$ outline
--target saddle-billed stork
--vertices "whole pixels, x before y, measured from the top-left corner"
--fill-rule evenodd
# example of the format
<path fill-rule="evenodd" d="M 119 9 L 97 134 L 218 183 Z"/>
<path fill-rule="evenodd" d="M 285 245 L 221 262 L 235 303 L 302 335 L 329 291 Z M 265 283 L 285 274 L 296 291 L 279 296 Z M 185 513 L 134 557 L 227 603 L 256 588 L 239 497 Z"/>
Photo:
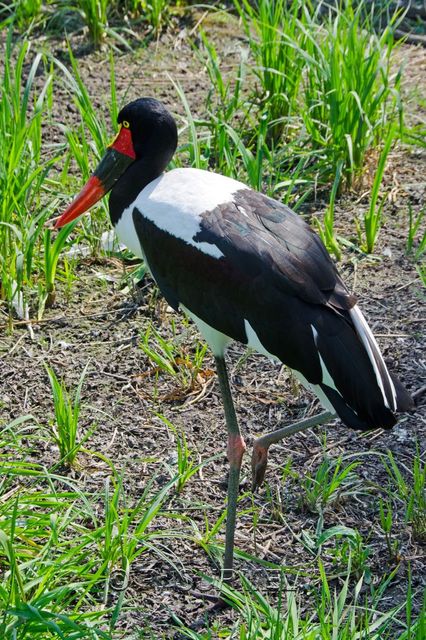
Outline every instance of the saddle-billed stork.
<path fill-rule="evenodd" d="M 212 172 L 189 168 L 181 168 L 164 172 L 177 147 L 177 129 L 175 121 L 163 104 L 150 97 L 130 102 L 118 115 L 119 132 L 95 171 L 80 193 L 56 222 L 57 228 L 79 217 L 110 190 L 109 208 L 111 220 L 119 239 L 137 256 L 142 257 L 170 307 L 183 309 L 195 322 L 214 354 L 228 431 L 227 452 L 230 466 L 228 486 L 227 519 L 223 577 L 228 580 L 232 575 L 234 536 L 240 470 L 245 444 L 238 425 L 231 394 L 224 357 L 226 347 L 231 340 L 236 340 L 287 365 L 305 385 L 318 396 L 326 411 L 317 416 L 277 430 L 258 439 L 254 445 L 252 464 L 254 488 L 263 481 L 269 445 L 288 435 L 326 421 L 337 414 L 344 424 L 355 429 L 390 428 L 396 423 L 394 413 L 412 408 L 411 398 L 400 382 L 388 372 L 378 346 L 353 296 L 345 286 L 320 239 L 302 219 L 283 204 L 260 193 L 233 179 Z"/>

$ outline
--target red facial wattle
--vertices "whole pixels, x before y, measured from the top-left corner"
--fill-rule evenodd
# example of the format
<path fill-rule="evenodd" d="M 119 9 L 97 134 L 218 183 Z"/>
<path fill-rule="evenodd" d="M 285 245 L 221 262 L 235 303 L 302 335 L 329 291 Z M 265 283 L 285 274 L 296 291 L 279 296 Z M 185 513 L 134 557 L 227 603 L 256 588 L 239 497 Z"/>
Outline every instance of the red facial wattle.
<path fill-rule="evenodd" d="M 118 134 L 114 140 L 109 147 L 123 154 L 128 156 L 134 160 L 136 159 L 136 155 L 134 150 L 131 132 L 128 127 L 121 126 Z"/>

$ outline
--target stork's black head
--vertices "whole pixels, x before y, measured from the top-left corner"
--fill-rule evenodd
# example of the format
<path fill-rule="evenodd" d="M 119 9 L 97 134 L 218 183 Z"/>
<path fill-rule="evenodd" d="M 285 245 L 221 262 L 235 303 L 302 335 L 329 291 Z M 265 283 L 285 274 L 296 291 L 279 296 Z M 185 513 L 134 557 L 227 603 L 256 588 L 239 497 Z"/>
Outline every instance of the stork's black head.
<path fill-rule="evenodd" d="M 70 222 L 86 211 L 116 185 L 113 195 L 123 204 L 126 200 L 131 200 L 136 192 L 162 173 L 171 159 L 177 145 L 177 129 L 175 121 L 162 103 L 152 98 L 141 98 L 130 103 L 121 110 L 118 117 L 119 131 L 94 173 L 78 195 L 56 222 L 56 228 Z M 120 183 L 116 184 L 126 172 L 126 176 Z"/>
<path fill-rule="evenodd" d="M 152 158 L 162 156 L 165 168 L 172 157 L 177 145 L 177 129 L 175 121 L 164 105 L 154 98 L 141 98 L 126 105 L 120 112 L 118 116 L 118 124 L 130 131 L 136 158 L 140 159 L 148 155 Z"/>

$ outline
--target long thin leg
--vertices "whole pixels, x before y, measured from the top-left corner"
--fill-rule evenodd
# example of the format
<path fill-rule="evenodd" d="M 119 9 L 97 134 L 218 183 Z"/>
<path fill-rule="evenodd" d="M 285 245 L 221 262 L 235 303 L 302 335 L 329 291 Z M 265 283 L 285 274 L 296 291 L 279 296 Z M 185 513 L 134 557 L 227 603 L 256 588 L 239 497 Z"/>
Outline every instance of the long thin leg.
<path fill-rule="evenodd" d="M 227 454 L 230 467 L 229 473 L 226 529 L 225 550 L 223 570 L 223 580 L 227 581 L 231 580 L 233 571 L 233 557 L 236 520 L 237 501 L 239 488 L 239 481 L 242 459 L 246 446 L 240 432 L 232 398 L 227 372 L 226 365 L 224 357 L 215 356 L 217 370 L 222 399 L 224 408 L 228 437 Z"/>
<path fill-rule="evenodd" d="M 305 419 L 294 424 L 288 425 L 259 437 L 254 443 L 253 447 L 252 460 L 253 491 L 262 484 L 266 469 L 268 457 L 268 450 L 270 445 L 279 441 L 286 437 L 315 426 L 321 425 L 335 417 L 335 414 L 326 411 L 309 418 Z"/>

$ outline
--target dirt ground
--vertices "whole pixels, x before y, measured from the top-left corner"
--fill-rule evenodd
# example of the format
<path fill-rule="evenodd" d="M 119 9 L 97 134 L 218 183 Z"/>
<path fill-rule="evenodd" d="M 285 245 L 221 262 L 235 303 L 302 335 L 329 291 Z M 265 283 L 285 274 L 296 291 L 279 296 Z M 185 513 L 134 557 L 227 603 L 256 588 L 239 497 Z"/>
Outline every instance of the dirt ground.
<path fill-rule="evenodd" d="M 131 292 L 123 288 L 125 266 L 115 258 L 82 259 L 68 300 L 60 287 L 55 306 L 46 312 L 42 323 L 33 323 L 34 340 L 25 325 L 17 323 L 12 335 L 0 335 L 1 421 L 32 413 L 42 425 L 47 425 L 53 414 L 51 394 L 43 362 L 48 362 L 73 388 L 88 361 L 89 367 L 83 390 L 82 432 L 97 425 L 86 446 L 109 457 L 124 474 L 124 485 L 131 502 L 137 499 L 153 474 L 159 487 L 168 480 L 176 462 L 174 436 L 154 413 L 160 412 L 184 432 L 195 461 L 221 454 L 190 480 L 180 495 L 170 495 L 168 510 L 188 515 L 203 528 L 205 514 L 212 523 L 223 511 L 226 495 L 223 482 L 226 472 L 224 420 L 211 355 L 206 355 L 196 389 L 189 395 L 182 393 L 176 380 L 165 374 L 155 375 L 155 369 L 139 347 L 140 335 L 151 321 L 163 335 L 171 337 L 171 317 L 175 320 L 177 339 L 190 354 L 198 337 L 194 328 L 178 315 L 171 313 L 148 278 Z M 378 525 L 377 501 L 388 481 L 380 456 L 390 450 L 399 464 L 410 466 L 417 444 L 424 453 L 426 438 L 425 290 L 405 247 L 409 202 L 417 212 L 426 202 L 426 150 L 401 146 L 391 153 L 384 188 L 389 192 L 380 239 L 374 256 L 366 257 L 348 249 L 339 267 L 349 288 L 353 289 L 390 366 L 416 398 L 416 412 L 403 416 L 391 432 L 376 431 L 363 434 L 348 430 L 336 420 L 326 427 L 296 435 L 272 449 L 267 474 L 268 486 L 251 496 L 249 456 L 245 458 L 241 488 L 246 490 L 240 502 L 236 546 L 249 554 L 288 567 L 288 583 L 303 583 L 309 595 L 316 572 L 314 559 L 304 546 L 302 532 L 313 535 L 319 518 L 301 505 L 301 481 L 306 473 L 313 473 L 326 453 L 328 457 L 363 460 L 356 471 L 363 487 L 355 497 L 343 498 L 324 512 L 324 528 L 339 524 L 356 528 L 371 547 L 369 563 L 373 583 L 394 567 L 388 557 L 384 537 Z M 122 619 L 122 627 L 130 631 L 147 625 L 158 630 L 168 630 L 171 610 L 189 621 L 200 615 L 206 603 L 187 589 L 188 585 L 200 590 L 199 572 L 216 575 L 216 569 L 200 546 L 193 542 L 188 524 L 164 520 L 155 520 L 155 526 L 186 535 L 165 540 L 176 556 L 181 573 L 172 575 L 167 564 L 145 553 L 132 569 L 126 596 L 135 608 Z M 241 362 L 245 349 L 235 344 L 229 350 L 228 362 L 237 411 L 248 446 L 257 435 L 318 411 L 318 403 L 293 381 L 286 370 L 255 354 Z M 122 58 L 116 64 L 118 95 L 126 93 L 129 100 L 146 94 L 161 99 L 177 113 L 183 113 L 167 73 L 183 85 L 193 111 L 200 109 L 209 84 L 187 41 L 189 26 Z M 424 541 L 415 539 L 395 500 L 400 556 L 398 571 L 389 591 L 389 607 L 403 599 L 407 586 L 407 567 L 410 562 L 414 589 L 418 591 L 426 574 Z M 87 53 L 78 60 L 90 94 L 97 97 L 99 109 L 106 109 L 108 61 L 103 53 Z M 368 207 L 368 191 L 349 194 L 340 200 L 336 213 L 339 233 L 347 238 L 355 236 L 354 218 Z M 403 54 L 407 58 L 406 89 L 412 119 L 426 116 L 411 104 L 411 93 L 426 68 L 426 51 L 420 48 L 404 47 Z M 99 459 L 82 454 L 75 477 L 84 489 L 100 491 L 110 470 Z M 210 33 L 221 46 L 225 62 L 231 65 L 244 42 L 226 22 L 217 21 Z M 253 562 L 237 558 L 236 568 L 272 596 L 276 590 L 276 575 Z M 55 106 L 58 116 L 69 123 L 76 114 L 65 91 L 55 88 Z M 56 447 L 43 441 L 32 456 L 47 466 L 57 460 Z M 327 202 L 315 201 L 304 211 L 307 218 L 323 212 Z M 295 474 L 282 481 L 282 468 L 290 457 Z M 253 507 L 259 512 L 258 525 L 253 527 Z M 52 140 L 60 140 L 60 130 L 50 132 Z M 6 317 L 1 313 L 2 330 L 6 328 Z M 236 614 L 225 612 L 223 622 Z M 216 540 L 223 542 L 223 529 Z M 302 568 L 304 577 L 295 577 Z"/>

